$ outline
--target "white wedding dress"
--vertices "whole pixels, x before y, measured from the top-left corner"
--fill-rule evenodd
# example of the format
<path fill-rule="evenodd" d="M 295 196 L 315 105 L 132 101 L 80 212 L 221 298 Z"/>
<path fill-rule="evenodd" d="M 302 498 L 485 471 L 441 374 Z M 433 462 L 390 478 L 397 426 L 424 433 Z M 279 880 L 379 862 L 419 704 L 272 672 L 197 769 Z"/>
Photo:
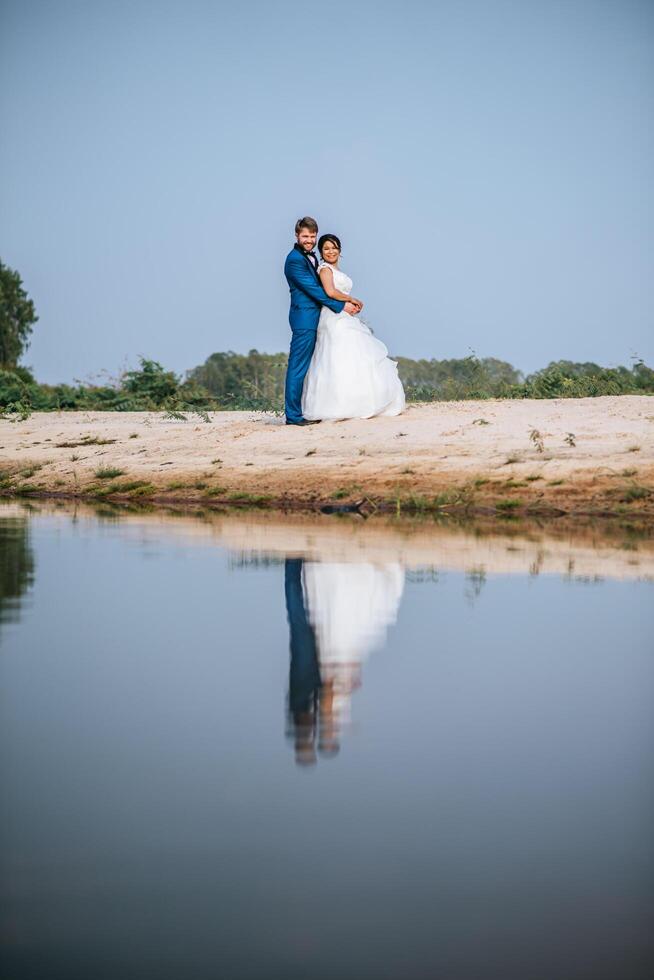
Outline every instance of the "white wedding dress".
<path fill-rule="evenodd" d="M 372 650 L 383 646 L 388 628 L 396 622 L 404 588 L 405 574 L 399 562 L 388 562 L 380 564 L 304 560 L 302 571 L 302 583 L 305 606 L 310 623 L 314 630 L 322 680 L 332 682 L 334 720 L 344 722 L 349 719 L 351 694 L 360 685 L 362 664 Z"/>
<path fill-rule="evenodd" d="M 405 397 L 396 362 L 389 358 L 386 346 L 372 334 L 370 328 L 357 317 L 343 312 L 337 314 L 323 305 L 319 321 L 315 350 L 303 384 L 302 413 L 306 420 L 335 420 L 399 415 L 405 408 Z M 347 275 L 333 265 L 321 262 L 319 268 L 326 266 L 332 269 L 335 288 L 350 296 L 353 283 Z"/>

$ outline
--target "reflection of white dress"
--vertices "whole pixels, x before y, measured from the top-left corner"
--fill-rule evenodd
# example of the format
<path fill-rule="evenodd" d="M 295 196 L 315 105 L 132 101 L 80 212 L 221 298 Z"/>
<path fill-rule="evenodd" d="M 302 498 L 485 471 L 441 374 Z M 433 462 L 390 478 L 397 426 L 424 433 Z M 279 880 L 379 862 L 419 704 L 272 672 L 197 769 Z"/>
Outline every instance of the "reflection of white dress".
<path fill-rule="evenodd" d="M 323 680 L 330 679 L 335 682 L 335 708 L 341 718 L 347 715 L 351 692 L 360 682 L 360 667 L 370 651 L 383 643 L 388 627 L 395 623 L 404 586 L 404 570 L 399 563 L 374 564 L 370 563 L 318 562 L 304 560 L 303 566 L 303 590 L 308 616 L 315 633 L 317 650 Z"/>
<path fill-rule="evenodd" d="M 311 420 L 322 419 L 367 418 L 378 415 L 399 415 L 405 408 L 404 390 L 398 375 L 397 364 L 388 357 L 388 349 L 358 317 L 342 312 L 337 314 L 324 305 L 321 311 L 314 352 L 304 383 L 302 402 L 302 417 Z M 337 268 L 326 263 L 320 263 L 332 269 L 335 288 L 350 296 L 353 281 Z"/>

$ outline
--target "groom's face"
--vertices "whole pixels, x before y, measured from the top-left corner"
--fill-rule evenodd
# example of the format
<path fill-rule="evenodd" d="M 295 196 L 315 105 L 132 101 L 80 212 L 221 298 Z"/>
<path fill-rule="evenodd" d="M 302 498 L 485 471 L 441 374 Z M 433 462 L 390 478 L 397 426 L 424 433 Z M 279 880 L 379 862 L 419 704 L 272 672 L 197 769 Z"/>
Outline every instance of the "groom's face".
<path fill-rule="evenodd" d="M 315 232 L 303 227 L 299 231 L 296 236 L 298 244 L 302 247 L 305 252 L 309 252 L 312 251 L 315 245 L 317 236 L 317 232 Z"/>

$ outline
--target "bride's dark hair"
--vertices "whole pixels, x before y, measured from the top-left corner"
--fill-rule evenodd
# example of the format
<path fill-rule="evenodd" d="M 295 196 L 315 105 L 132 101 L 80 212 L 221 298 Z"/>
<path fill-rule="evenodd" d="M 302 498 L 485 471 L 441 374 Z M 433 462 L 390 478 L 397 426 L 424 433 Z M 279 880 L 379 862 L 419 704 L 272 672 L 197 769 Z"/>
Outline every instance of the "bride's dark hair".
<path fill-rule="evenodd" d="M 318 248 L 322 256 L 323 245 L 327 242 L 332 242 L 338 249 L 341 253 L 341 244 L 340 240 L 336 235 L 330 234 L 323 234 L 319 239 L 318 244 Z"/>

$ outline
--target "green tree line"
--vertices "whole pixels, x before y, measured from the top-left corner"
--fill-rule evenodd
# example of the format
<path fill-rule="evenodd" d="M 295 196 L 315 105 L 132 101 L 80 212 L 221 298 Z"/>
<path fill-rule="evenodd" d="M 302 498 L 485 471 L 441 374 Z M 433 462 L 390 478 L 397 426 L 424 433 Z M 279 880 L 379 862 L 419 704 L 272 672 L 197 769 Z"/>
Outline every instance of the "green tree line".
<path fill-rule="evenodd" d="M 287 354 L 266 354 L 253 350 L 246 354 L 223 352 L 213 354 L 201 365 L 180 376 L 153 360 L 142 358 L 138 369 L 126 371 L 111 383 L 100 385 L 39 384 L 27 367 L 0 370 L 0 407 L 4 414 L 57 410 L 98 410 L 133 411 L 166 410 L 170 412 L 225 410 L 283 410 L 284 380 Z M 607 369 L 591 362 L 556 361 L 525 377 L 509 363 L 492 358 L 481 358 L 471 355 L 462 359 L 428 360 L 397 359 L 408 400 L 416 402 L 492 398 L 563 398 L 626 394 L 654 394 L 654 371 L 639 360 L 630 368 L 622 366 Z"/>
<path fill-rule="evenodd" d="M 126 371 L 107 384 L 40 384 L 28 368 L 19 364 L 38 316 L 17 272 L 0 262 L 0 412 L 6 417 L 25 417 L 32 411 L 69 410 L 100 410 L 133 411 L 164 410 L 174 414 L 186 411 L 204 412 L 211 410 L 283 410 L 287 354 L 217 352 L 210 355 L 204 363 L 180 375 L 147 358 L 141 358 L 139 368 Z M 632 365 L 606 368 L 592 362 L 555 361 L 526 377 L 509 363 L 492 357 L 480 358 L 473 354 L 466 357 L 445 360 L 397 358 L 399 372 L 409 401 L 429 401 L 498 398 L 564 398 L 635 393 L 654 394 L 654 371 L 637 358 Z"/>

